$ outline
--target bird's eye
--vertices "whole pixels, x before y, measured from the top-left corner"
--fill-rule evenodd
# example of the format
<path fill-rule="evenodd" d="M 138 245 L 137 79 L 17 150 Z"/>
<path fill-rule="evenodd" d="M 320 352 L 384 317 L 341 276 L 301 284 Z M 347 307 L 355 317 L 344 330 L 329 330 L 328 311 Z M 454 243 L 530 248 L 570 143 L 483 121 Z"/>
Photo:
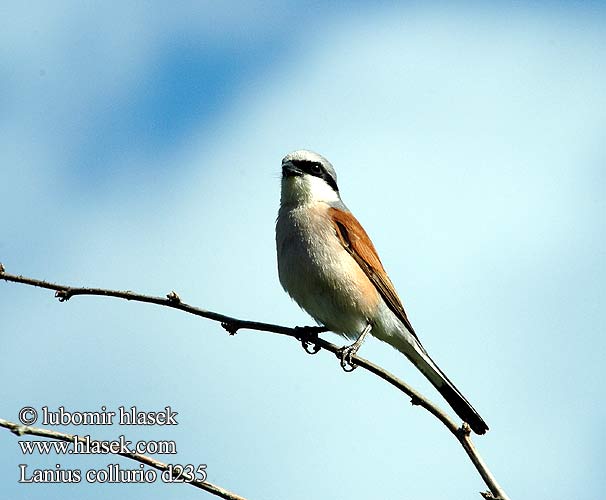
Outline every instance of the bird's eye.
<path fill-rule="evenodd" d="M 321 165 L 317 163 L 312 163 L 311 167 L 310 169 L 312 174 L 320 174 L 322 170 L 321 167 Z"/>

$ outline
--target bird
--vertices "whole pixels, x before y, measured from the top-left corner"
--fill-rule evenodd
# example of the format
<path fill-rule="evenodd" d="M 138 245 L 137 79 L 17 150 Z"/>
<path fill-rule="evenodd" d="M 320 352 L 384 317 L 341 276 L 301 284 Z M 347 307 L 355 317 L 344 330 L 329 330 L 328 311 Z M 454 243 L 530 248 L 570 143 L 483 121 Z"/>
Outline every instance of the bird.
<path fill-rule="evenodd" d="M 312 151 L 301 149 L 287 154 L 282 161 L 280 205 L 276 222 L 276 246 L 279 281 L 287 294 L 321 326 L 355 342 L 341 349 L 342 360 L 351 360 L 368 333 L 390 345 L 407 357 L 437 390 L 460 418 L 477 434 L 484 434 L 489 427 L 479 414 L 432 359 L 421 343 L 407 316 L 402 303 L 367 233 L 342 200 L 334 167 L 326 158 Z M 393 217 L 389 217 L 384 223 L 394 225 Z"/>

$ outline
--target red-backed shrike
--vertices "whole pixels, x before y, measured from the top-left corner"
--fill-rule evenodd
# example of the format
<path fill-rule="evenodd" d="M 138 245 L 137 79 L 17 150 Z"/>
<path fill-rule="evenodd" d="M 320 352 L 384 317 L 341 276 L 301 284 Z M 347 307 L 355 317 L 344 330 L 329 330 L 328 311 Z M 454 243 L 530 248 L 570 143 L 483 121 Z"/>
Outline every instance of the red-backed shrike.
<path fill-rule="evenodd" d="M 288 154 L 282 161 L 281 201 L 276 226 L 276 237 L 279 279 L 286 292 L 321 325 L 350 339 L 358 339 L 343 354 L 350 358 L 358 350 L 367 332 L 389 344 L 406 356 L 438 390 L 460 418 L 467 422 L 475 433 L 484 434 L 489 427 L 471 405 L 426 352 L 408 319 L 403 306 L 366 232 L 340 198 L 335 171 L 330 162 L 320 155 L 310 151 L 300 150 Z"/>

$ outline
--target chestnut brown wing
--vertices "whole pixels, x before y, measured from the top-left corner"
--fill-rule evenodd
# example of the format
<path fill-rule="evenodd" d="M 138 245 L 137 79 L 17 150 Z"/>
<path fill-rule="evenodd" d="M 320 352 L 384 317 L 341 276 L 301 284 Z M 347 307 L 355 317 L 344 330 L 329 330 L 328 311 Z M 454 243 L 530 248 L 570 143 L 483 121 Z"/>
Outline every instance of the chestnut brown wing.
<path fill-rule="evenodd" d="M 373 284 L 387 305 L 413 335 L 418 339 L 404 309 L 403 305 L 391 281 L 385 271 L 372 242 L 361 225 L 351 213 L 338 210 L 330 207 L 329 213 L 337 235 L 345 250 L 349 252 Z"/>

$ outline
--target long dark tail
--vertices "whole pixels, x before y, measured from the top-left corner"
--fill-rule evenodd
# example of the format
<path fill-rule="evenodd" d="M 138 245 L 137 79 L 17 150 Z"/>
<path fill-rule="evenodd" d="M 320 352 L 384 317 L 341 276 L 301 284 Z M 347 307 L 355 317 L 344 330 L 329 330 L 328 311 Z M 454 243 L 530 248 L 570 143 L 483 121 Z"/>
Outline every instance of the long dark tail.
<path fill-rule="evenodd" d="M 473 407 L 456 387 L 440 369 L 421 345 L 415 338 L 410 338 L 411 342 L 404 338 L 400 337 L 390 342 L 395 348 L 407 356 L 415 365 L 436 388 L 460 418 L 469 424 L 472 430 L 477 434 L 484 435 L 489 428 L 482 418 Z"/>

